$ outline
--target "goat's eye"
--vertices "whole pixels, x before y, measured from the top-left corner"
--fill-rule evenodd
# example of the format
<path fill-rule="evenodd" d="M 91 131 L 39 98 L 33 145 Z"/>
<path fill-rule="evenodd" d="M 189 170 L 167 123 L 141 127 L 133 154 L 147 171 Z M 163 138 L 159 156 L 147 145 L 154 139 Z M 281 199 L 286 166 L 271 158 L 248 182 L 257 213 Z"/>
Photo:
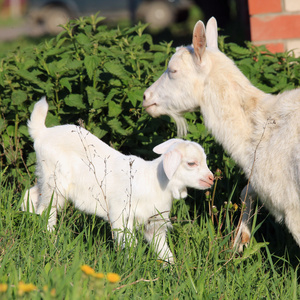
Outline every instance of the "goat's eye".
<path fill-rule="evenodd" d="M 169 69 L 169 73 L 174 74 L 178 71 L 175 69 Z"/>
<path fill-rule="evenodd" d="M 187 166 L 194 167 L 197 165 L 195 162 L 188 162 L 187 164 L 189 165 Z"/>

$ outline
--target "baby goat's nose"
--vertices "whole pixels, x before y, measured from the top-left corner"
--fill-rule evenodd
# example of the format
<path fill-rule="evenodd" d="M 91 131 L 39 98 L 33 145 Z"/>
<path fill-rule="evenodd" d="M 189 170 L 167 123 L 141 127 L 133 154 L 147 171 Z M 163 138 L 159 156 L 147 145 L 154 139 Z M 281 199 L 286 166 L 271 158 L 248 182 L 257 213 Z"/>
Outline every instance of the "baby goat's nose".
<path fill-rule="evenodd" d="M 213 174 L 210 174 L 210 176 L 209 174 L 207 178 L 209 183 L 212 184 L 213 184 L 214 180 L 214 178 Z"/>

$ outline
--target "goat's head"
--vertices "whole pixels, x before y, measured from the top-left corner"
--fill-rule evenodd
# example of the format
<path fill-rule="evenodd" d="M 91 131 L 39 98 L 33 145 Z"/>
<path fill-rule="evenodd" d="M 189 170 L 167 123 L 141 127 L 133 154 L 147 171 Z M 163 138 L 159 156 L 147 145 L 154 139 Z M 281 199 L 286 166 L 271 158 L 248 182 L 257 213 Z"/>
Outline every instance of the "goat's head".
<path fill-rule="evenodd" d="M 206 156 L 202 147 L 197 143 L 180 139 L 171 139 L 157 146 L 153 150 L 155 153 L 163 155 L 163 168 L 166 175 L 171 184 L 172 193 L 174 198 L 183 198 L 187 196 L 186 187 L 190 187 L 202 190 L 210 188 L 213 185 L 214 177 L 212 173 L 208 168 L 206 162 Z"/>
<path fill-rule="evenodd" d="M 179 136 L 185 135 L 187 131 L 187 126 L 182 114 L 188 111 L 193 111 L 199 108 L 203 92 L 204 82 L 211 69 L 211 62 L 207 55 L 206 46 L 213 51 L 218 50 L 218 41 L 217 24 L 215 18 L 211 18 L 208 22 L 206 31 L 202 21 L 198 21 L 194 28 L 192 46 L 177 48 L 175 53 L 170 60 L 167 69 L 156 82 L 155 82 L 145 91 L 143 105 L 148 113 L 153 117 L 157 117 L 161 115 L 168 115 L 176 121 Z"/>

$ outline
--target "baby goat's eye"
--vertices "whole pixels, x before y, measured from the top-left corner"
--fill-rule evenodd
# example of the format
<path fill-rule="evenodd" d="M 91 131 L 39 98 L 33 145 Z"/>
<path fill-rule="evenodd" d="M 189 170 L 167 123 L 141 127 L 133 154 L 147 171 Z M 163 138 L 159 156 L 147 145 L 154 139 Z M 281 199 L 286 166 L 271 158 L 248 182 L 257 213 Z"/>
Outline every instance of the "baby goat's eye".
<path fill-rule="evenodd" d="M 188 166 L 193 167 L 197 165 L 196 162 L 188 162 L 188 164 L 187 162 Z"/>

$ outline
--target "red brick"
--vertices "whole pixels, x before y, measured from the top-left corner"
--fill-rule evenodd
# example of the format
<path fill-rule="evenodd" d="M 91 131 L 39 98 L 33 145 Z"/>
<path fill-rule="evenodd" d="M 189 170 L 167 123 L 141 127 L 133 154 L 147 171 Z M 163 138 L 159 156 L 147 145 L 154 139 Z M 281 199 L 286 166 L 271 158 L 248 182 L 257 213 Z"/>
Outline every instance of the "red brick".
<path fill-rule="evenodd" d="M 281 12 L 282 10 L 281 4 L 281 0 L 248 0 L 248 4 L 249 12 L 250 15 L 260 14 L 267 13 L 274 13 Z"/>
<path fill-rule="evenodd" d="M 284 43 L 278 42 L 280 43 L 262 43 L 264 44 L 257 42 L 255 42 L 254 45 L 258 46 L 262 45 L 266 46 L 267 49 L 273 53 L 279 52 L 283 52 L 285 51 L 285 47 Z"/>
<path fill-rule="evenodd" d="M 250 17 L 251 37 L 252 41 L 259 41 L 281 39 L 296 38 L 300 38 L 300 14 L 296 15 L 282 15 L 276 16 L 254 17 Z"/>
<path fill-rule="evenodd" d="M 267 43 L 269 44 L 265 44 L 266 48 L 273 53 L 279 52 L 283 52 L 285 51 L 285 47 L 283 43 Z"/>

